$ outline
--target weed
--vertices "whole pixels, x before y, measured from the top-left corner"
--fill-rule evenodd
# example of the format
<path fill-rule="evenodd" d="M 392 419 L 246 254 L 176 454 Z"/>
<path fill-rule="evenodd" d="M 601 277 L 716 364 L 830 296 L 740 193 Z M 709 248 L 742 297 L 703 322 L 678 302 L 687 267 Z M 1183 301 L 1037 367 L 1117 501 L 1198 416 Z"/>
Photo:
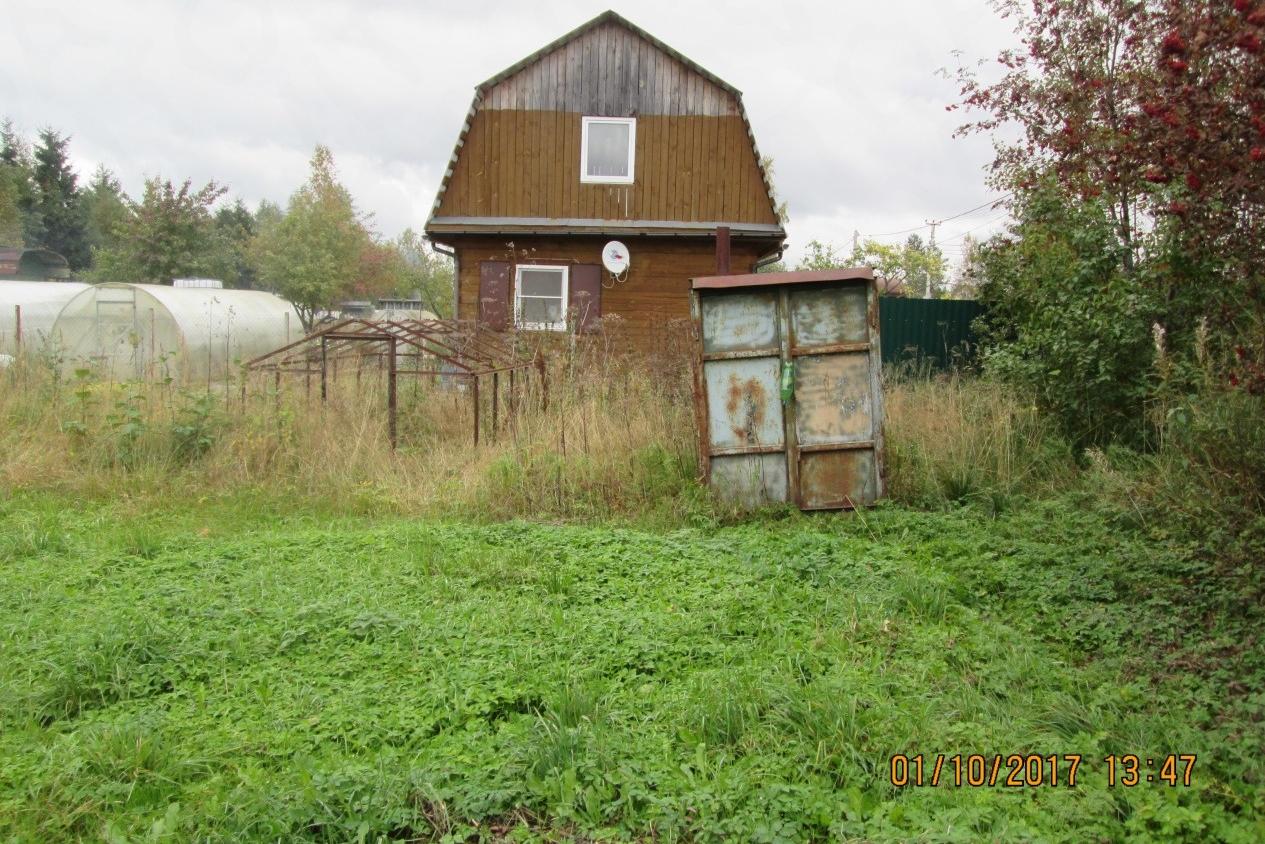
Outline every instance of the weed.
<path fill-rule="evenodd" d="M 26 512 L 6 516 L 6 529 L 0 535 L 0 562 L 22 558 L 50 556 L 65 553 L 69 548 L 69 539 L 60 514 L 49 512 Z"/>
<path fill-rule="evenodd" d="M 165 537 L 149 523 L 141 521 L 134 521 L 121 526 L 117 534 L 120 550 L 127 555 L 147 560 L 152 559 L 162 551 L 165 541 Z"/>
<path fill-rule="evenodd" d="M 178 412 L 178 419 L 170 426 L 174 453 L 177 458 L 185 462 L 202 458 L 214 445 L 218 421 L 215 416 L 216 400 L 210 392 L 185 395 L 184 407 Z"/>
<path fill-rule="evenodd" d="M 972 507 L 931 514 L 884 506 L 858 519 L 782 517 L 670 532 L 521 523 L 485 525 L 384 517 L 274 514 L 251 498 L 206 501 L 194 513 L 175 500 L 159 511 L 23 494 L 1 506 L 25 520 L 52 513 L 75 554 L 37 552 L 6 560 L 0 632 L 0 838 L 22 840 L 381 840 L 498 834 L 542 838 L 901 840 L 940 837 L 945 817 L 958 817 L 967 838 L 1122 839 L 1133 830 L 1202 830 L 1215 839 L 1254 837 L 1265 753 L 1250 725 L 1260 703 L 1226 683 L 1265 676 L 1251 648 L 1239 648 L 1233 675 L 1159 670 L 1142 643 L 1196 628 L 1180 605 L 1156 605 L 1168 582 L 1189 574 L 1177 550 L 1128 535 L 1074 499 L 1013 509 L 984 520 Z M 893 789 L 888 780 L 891 754 L 997 752 L 1085 753 L 1081 786 L 1014 793 L 1001 789 Z M 1109 752 L 1164 753 L 1199 753 L 1198 782 L 1173 805 L 1166 789 L 1108 789 L 1094 760 Z M 1211 631 L 1203 646 L 1246 642 L 1239 627 Z"/>

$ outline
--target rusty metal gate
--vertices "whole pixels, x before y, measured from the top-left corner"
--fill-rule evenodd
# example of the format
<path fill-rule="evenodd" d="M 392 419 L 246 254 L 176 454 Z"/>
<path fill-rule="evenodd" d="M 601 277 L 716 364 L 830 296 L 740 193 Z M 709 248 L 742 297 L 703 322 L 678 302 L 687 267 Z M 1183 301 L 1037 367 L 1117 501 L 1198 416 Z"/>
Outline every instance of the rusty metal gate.
<path fill-rule="evenodd" d="M 694 389 L 702 473 L 721 498 L 747 506 L 790 501 L 807 510 L 849 508 L 870 504 L 883 494 L 883 458 L 878 301 L 871 269 L 859 269 L 704 277 L 691 280 L 691 309 L 695 332 Z"/>

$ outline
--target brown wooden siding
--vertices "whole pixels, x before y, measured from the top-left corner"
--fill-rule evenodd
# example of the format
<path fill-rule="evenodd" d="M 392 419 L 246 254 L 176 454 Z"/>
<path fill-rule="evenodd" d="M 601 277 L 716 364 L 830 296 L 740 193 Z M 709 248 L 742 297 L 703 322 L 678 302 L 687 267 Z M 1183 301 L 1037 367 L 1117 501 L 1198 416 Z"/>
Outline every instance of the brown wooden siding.
<path fill-rule="evenodd" d="M 604 320 L 616 313 L 620 319 L 619 335 L 635 350 L 653 351 L 669 324 L 689 319 L 688 283 L 691 277 L 712 275 L 715 271 L 715 247 L 712 239 L 689 239 L 638 237 L 625 239 L 632 261 L 626 280 L 601 289 L 601 312 Z M 514 264 L 600 264 L 601 250 L 608 238 L 518 237 L 511 243 L 502 238 L 464 237 L 453 240 L 458 256 L 459 275 L 458 318 L 475 319 L 478 313 L 480 263 L 500 260 Z M 731 268 L 734 273 L 752 272 L 757 259 L 772 247 L 772 243 L 737 240 L 731 246 Z M 510 269 L 511 297 L 514 271 Z M 610 283 L 609 275 L 603 273 L 603 281 Z"/>
<path fill-rule="evenodd" d="M 524 217 L 777 223 L 743 120 L 736 116 L 641 116 L 637 119 L 634 183 L 626 186 L 580 183 L 580 145 L 582 113 L 493 110 L 483 108 L 476 113 L 436 217 Z"/>
<path fill-rule="evenodd" d="M 483 106 L 492 109 L 573 112 L 605 116 L 676 115 L 739 116 L 738 103 L 728 91 L 628 29 L 615 23 L 605 23 L 592 29 L 489 88 Z"/>

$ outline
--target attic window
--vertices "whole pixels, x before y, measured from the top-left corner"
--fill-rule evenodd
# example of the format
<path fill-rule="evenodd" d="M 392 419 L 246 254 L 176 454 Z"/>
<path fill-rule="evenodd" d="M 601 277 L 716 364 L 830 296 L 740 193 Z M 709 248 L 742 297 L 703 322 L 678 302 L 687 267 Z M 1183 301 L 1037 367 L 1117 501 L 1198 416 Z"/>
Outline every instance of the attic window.
<path fill-rule="evenodd" d="M 584 117 L 582 124 L 581 165 L 581 181 L 587 183 L 631 184 L 634 180 L 634 165 L 636 122 L 635 118 Z"/>

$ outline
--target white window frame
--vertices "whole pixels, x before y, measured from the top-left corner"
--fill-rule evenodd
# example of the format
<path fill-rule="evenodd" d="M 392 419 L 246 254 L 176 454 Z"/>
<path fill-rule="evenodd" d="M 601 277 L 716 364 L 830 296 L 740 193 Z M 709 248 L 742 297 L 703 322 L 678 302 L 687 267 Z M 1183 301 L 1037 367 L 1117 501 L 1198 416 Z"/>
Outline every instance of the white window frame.
<path fill-rule="evenodd" d="M 515 266 L 514 317 L 516 329 L 532 331 L 565 331 L 567 327 L 567 318 L 569 303 L 569 267 L 565 265 L 521 264 Z M 522 274 L 524 270 L 553 270 L 561 272 L 561 321 L 551 323 L 525 322 L 522 317 L 522 299 L 553 299 L 554 297 L 522 296 Z"/>
<path fill-rule="evenodd" d="M 580 175 L 582 183 L 611 184 L 634 184 L 635 170 L 636 118 L 598 117 L 584 116 L 582 120 L 582 132 L 580 160 Z M 592 123 L 604 123 L 625 125 L 629 126 L 629 143 L 628 147 L 627 176 L 589 176 L 587 170 L 589 128 Z"/>

